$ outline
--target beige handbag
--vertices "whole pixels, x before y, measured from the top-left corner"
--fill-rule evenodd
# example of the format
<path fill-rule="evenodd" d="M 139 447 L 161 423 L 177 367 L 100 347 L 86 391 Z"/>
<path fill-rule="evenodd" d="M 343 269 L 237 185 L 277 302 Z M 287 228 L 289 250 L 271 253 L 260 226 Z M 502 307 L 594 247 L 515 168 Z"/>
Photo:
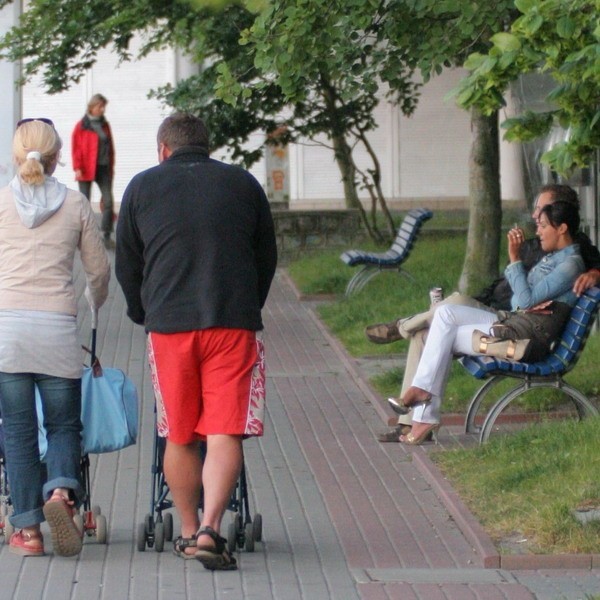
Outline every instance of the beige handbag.
<path fill-rule="evenodd" d="M 474 352 L 478 354 L 482 354 L 499 358 L 519 361 L 523 359 L 527 352 L 531 343 L 531 339 L 523 339 L 517 340 L 507 339 L 503 339 L 491 336 L 479 330 L 474 330 L 472 336 L 472 347 Z"/>

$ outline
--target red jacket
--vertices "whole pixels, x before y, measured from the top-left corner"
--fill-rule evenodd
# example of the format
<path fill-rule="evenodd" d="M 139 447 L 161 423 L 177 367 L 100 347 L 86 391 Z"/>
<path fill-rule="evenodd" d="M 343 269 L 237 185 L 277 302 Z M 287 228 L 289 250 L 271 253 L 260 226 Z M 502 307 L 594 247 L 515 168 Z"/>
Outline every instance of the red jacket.
<path fill-rule="evenodd" d="M 90 125 L 89 117 L 86 115 L 84 118 L 77 122 L 72 133 L 71 147 L 73 168 L 75 171 L 80 170 L 82 175 L 75 178 L 79 181 L 95 181 L 98 152 L 99 138 Z M 109 145 L 110 169 L 111 178 L 114 173 L 115 154 L 111 129 L 107 121 L 103 120 L 102 127 L 107 136 Z"/>

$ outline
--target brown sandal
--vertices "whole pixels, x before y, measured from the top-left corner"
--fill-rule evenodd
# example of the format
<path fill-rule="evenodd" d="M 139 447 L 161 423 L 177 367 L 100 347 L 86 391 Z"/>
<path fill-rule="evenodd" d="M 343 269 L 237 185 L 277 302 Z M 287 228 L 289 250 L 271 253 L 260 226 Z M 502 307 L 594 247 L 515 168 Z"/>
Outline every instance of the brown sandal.
<path fill-rule="evenodd" d="M 206 535 L 214 541 L 215 545 L 213 546 L 198 544 L 195 558 L 202 563 L 206 570 L 237 570 L 237 561 L 229 552 L 226 547 L 226 540 L 210 527 L 204 526 L 199 529 L 195 537 L 200 538 L 201 535 Z"/>
<path fill-rule="evenodd" d="M 411 431 L 411 425 L 399 425 L 392 430 L 378 434 L 377 438 L 379 442 L 400 442 L 400 435 L 408 435 Z"/>
<path fill-rule="evenodd" d="M 191 553 L 184 552 L 188 548 L 194 548 L 195 551 L 197 547 L 197 540 L 196 535 L 191 536 L 193 537 L 187 538 L 180 536 L 173 542 L 173 554 L 186 560 L 196 559 L 195 552 Z"/>

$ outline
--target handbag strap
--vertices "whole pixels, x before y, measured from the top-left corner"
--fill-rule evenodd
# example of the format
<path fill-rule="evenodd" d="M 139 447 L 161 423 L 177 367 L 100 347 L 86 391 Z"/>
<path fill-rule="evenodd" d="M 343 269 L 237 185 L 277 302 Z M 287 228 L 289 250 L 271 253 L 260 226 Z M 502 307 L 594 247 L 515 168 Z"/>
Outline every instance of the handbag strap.
<path fill-rule="evenodd" d="M 92 370 L 93 377 L 101 377 L 103 373 L 101 365 L 98 357 L 96 353 L 97 337 L 98 311 L 97 309 L 93 308 L 91 312 L 92 312 L 92 325 L 91 346 L 91 350 L 84 347 L 84 349 L 90 352 L 91 357 L 90 360 L 90 366 Z"/>

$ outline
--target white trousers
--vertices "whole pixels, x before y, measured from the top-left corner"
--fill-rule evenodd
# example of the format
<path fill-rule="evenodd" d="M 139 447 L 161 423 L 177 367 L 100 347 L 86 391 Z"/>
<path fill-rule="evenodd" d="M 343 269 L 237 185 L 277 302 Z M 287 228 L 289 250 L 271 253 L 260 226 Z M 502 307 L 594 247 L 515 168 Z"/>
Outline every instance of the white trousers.
<path fill-rule="evenodd" d="M 473 355 L 477 354 L 472 347 L 472 334 L 475 329 L 489 333 L 491 325 L 497 321 L 497 315 L 493 312 L 465 306 L 447 304 L 437 308 L 433 317 L 421 359 L 418 365 L 412 384 L 431 393 L 432 398 L 430 403 L 420 404 L 414 408 L 412 417 L 414 421 L 429 423 L 438 423 L 440 419 L 440 408 L 454 354 Z"/>

